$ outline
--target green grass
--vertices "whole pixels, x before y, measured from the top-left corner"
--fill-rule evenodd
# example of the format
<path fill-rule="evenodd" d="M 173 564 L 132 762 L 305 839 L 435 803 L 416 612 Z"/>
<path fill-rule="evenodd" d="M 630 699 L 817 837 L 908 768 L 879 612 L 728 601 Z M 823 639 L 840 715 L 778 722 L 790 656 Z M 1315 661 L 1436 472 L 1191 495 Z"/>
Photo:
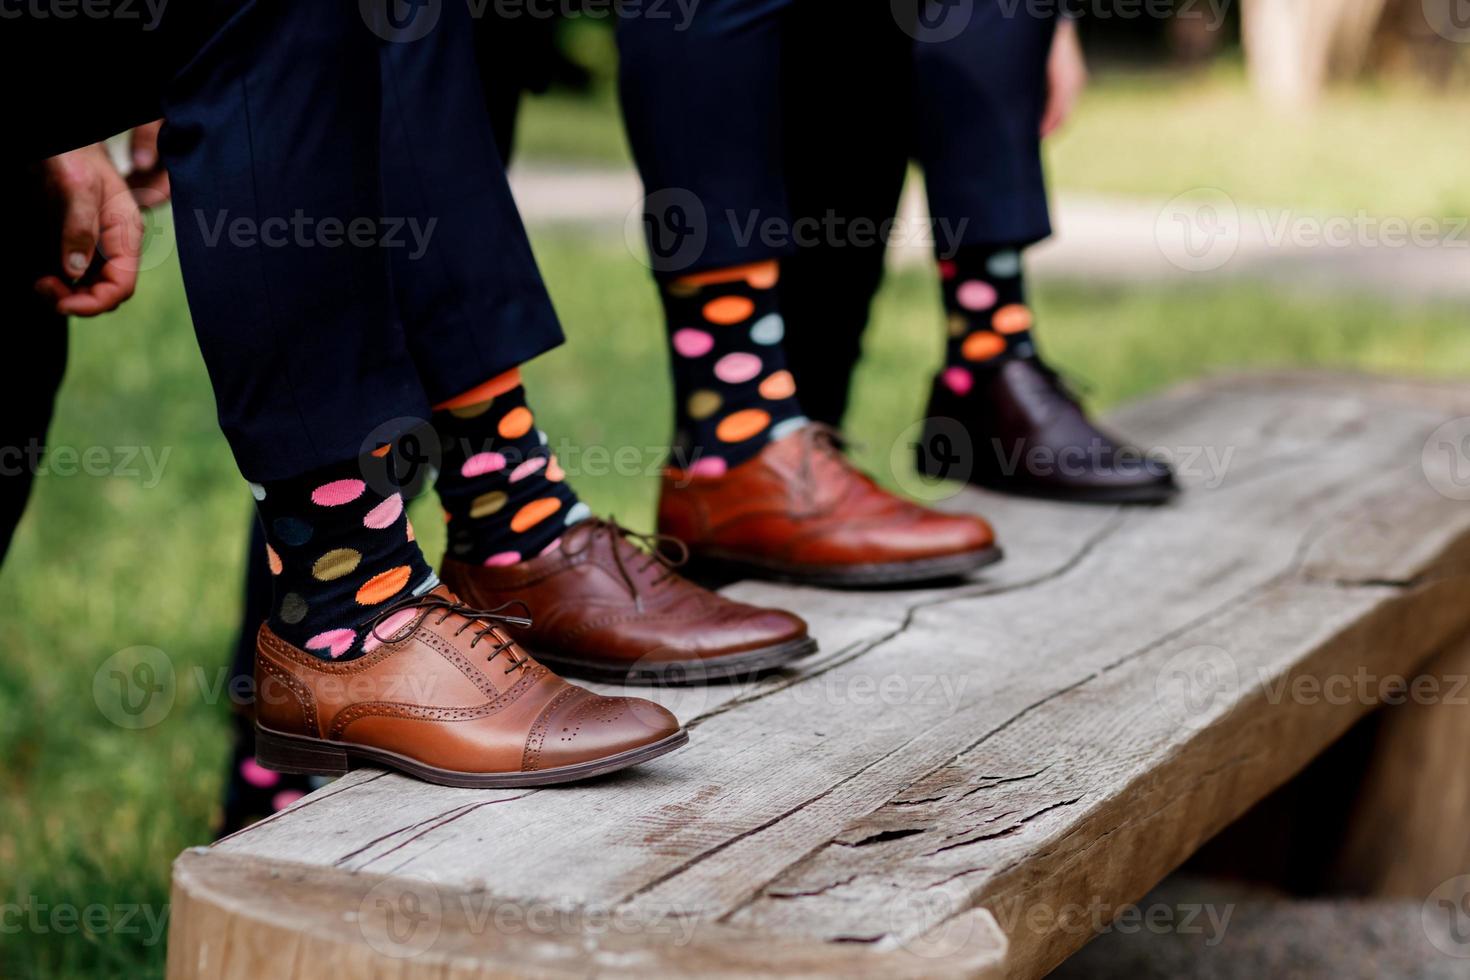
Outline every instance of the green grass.
<path fill-rule="evenodd" d="M 1058 190 L 1164 198 L 1205 186 L 1222 189 L 1242 204 L 1413 218 L 1470 216 L 1470 183 L 1464 179 L 1464 161 L 1470 157 L 1470 103 L 1454 94 L 1437 95 L 1402 87 L 1359 87 L 1330 93 L 1311 114 L 1300 115 L 1272 110 L 1253 95 L 1238 68 L 1226 67 L 1203 76 L 1103 73 L 1095 80 L 1069 123 L 1047 146 L 1050 175 Z M 537 97 L 518 138 L 517 152 L 524 163 L 626 167 L 630 160 L 611 83 L 603 80 L 586 99 L 557 93 Z"/>
<path fill-rule="evenodd" d="M 114 928 L 128 909 L 142 905 L 156 917 L 166 910 L 169 862 L 183 847 L 208 841 L 226 754 L 227 704 L 209 694 L 226 667 L 239 609 L 242 561 L 250 501 L 214 423 L 212 401 L 186 316 L 175 264 L 147 275 L 139 296 L 113 317 L 72 324 L 73 358 L 50 443 L 54 446 L 147 446 L 170 453 L 156 487 L 130 476 L 43 476 L 0 580 L 6 655 L 0 658 L 0 906 L 28 917 L 43 905 L 100 906 Z M 1062 366 L 1082 375 L 1105 406 L 1200 372 L 1228 367 L 1302 364 L 1455 374 L 1470 369 L 1470 340 L 1462 309 L 1394 306 L 1356 299 L 1289 297 L 1241 286 L 1142 290 L 1042 285 L 1037 303 L 1044 342 Z M 586 447 L 633 447 L 626 477 L 569 458 L 578 488 L 598 509 L 645 528 L 651 520 L 657 458 L 670 406 L 655 298 L 639 265 L 616 245 L 590 245 L 562 232 L 536 244 L 572 342 L 527 370 L 532 398 L 551 437 Z M 890 483 L 889 448 L 919 412 L 941 342 L 936 292 L 924 271 L 909 270 L 893 278 L 878 304 L 851 425 L 868 465 Z M 163 945 L 147 943 L 145 918 L 132 919 L 143 932 L 34 930 L 0 935 L 0 976 L 153 976 L 162 972 Z M 161 649 L 172 663 L 177 698 L 157 725 L 136 732 L 113 725 L 94 701 L 94 674 L 114 652 L 141 645 Z M 428 499 L 419 503 L 416 522 L 431 558 L 442 548 L 442 528 Z"/>

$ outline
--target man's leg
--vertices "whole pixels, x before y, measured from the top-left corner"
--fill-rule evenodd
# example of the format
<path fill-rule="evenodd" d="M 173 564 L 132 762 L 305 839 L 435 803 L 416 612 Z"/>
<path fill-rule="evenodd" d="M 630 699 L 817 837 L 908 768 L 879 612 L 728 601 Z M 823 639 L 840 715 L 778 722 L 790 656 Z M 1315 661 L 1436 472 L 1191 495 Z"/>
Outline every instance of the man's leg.
<path fill-rule="evenodd" d="M 594 519 L 547 446 L 515 366 L 562 339 L 524 239 L 497 155 L 481 87 L 467 70 L 472 54 L 464 11 L 450 4 L 436 29 L 419 41 L 385 47 L 384 181 L 386 206 L 413 215 L 451 215 L 417 259 L 403 252 L 394 254 L 395 291 L 411 352 L 435 409 L 432 421 L 439 445 L 437 490 L 448 521 L 449 548 L 443 575 L 456 592 L 487 608 L 518 599 L 535 605 L 538 621 L 524 637 L 540 660 L 564 670 L 634 681 L 717 676 L 777 665 L 816 649 L 799 618 L 730 602 L 677 577 L 614 524 Z M 456 149 L 435 158 L 414 151 L 437 134 L 451 133 Z M 492 223 L 516 228 L 513 238 L 487 250 L 483 229 Z M 461 356 L 466 347 L 492 352 L 505 360 Z M 482 162 L 478 171 L 464 171 L 465 158 Z"/>
<path fill-rule="evenodd" d="M 841 44 L 832 44 L 833 12 L 822 4 L 800 4 L 793 10 L 783 75 L 785 135 L 784 169 L 794 220 L 808 227 L 831 229 L 803 242 L 783 264 L 780 291 L 786 329 L 785 349 L 807 416 L 839 427 L 847 408 L 852 374 L 859 358 L 872 300 L 882 281 L 889 236 L 911 153 L 912 41 L 900 28 L 887 4 L 860 4 L 841 12 Z"/>
<path fill-rule="evenodd" d="M 1040 359 L 1032 336 L 1033 314 L 1026 301 L 1022 252 L 1050 233 L 1041 151 L 1041 122 L 1047 94 L 1046 69 L 1057 17 L 1007 9 L 999 0 L 982 0 L 956 35 L 948 24 L 918 28 L 914 52 L 917 141 L 934 218 L 941 229 L 937 251 L 948 338 L 945 366 L 935 381 L 928 418 L 957 420 L 966 430 L 973 451 L 956 453 L 953 425 L 932 420 L 919 456 L 920 468 L 935 475 L 961 477 L 994 489 L 1073 500 L 1157 502 L 1175 492 L 1170 472 L 1093 427 L 1062 383 Z M 1066 465 L 1028 461 L 1074 460 Z"/>
<path fill-rule="evenodd" d="M 665 18 L 629 15 L 619 23 L 623 108 L 634 153 L 645 184 L 650 259 L 662 294 L 672 355 L 676 406 L 675 466 L 666 473 L 660 505 L 660 530 L 686 540 L 697 559 L 737 571 L 839 585 L 916 581 L 966 572 L 998 557 L 989 528 L 980 520 L 936 514 L 892 497 L 852 469 L 830 433 L 806 420 L 784 348 L 779 265 L 807 229 L 793 227 L 783 175 L 783 124 L 780 76 L 789 43 L 790 0 L 719 0 L 698 6 L 687 25 Z"/>

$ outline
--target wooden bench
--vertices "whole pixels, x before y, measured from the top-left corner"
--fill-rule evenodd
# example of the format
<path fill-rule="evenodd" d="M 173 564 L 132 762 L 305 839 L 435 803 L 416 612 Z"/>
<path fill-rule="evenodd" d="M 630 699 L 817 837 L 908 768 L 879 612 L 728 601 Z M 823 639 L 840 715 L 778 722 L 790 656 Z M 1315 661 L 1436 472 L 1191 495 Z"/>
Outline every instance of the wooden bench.
<path fill-rule="evenodd" d="M 358 771 L 216 846 L 189 850 L 176 861 L 168 969 L 171 978 L 570 975 L 1042 976 L 1093 935 L 1085 917 L 1135 901 L 1218 831 L 1291 776 L 1376 705 L 1379 679 L 1407 674 L 1470 635 L 1470 505 L 1463 429 L 1440 426 L 1470 412 L 1465 386 L 1337 376 L 1273 375 L 1196 383 L 1120 412 L 1114 421 L 1142 442 L 1174 452 L 1189 490 L 1176 505 L 1155 509 L 1067 506 L 962 492 L 948 506 L 983 510 L 999 527 L 1009 558 L 975 581 L 946 590 L 840 593 L 745 582 L 733 588 L 742 597 L 792 607 L 808 617 L 824 649 L 799 671 L 749 684 L 658 693 L 693 729 L 690 747 L 653 764 L 591 784 L 546 790 L 483 792 L 435 787 L 376 771 Z"/>

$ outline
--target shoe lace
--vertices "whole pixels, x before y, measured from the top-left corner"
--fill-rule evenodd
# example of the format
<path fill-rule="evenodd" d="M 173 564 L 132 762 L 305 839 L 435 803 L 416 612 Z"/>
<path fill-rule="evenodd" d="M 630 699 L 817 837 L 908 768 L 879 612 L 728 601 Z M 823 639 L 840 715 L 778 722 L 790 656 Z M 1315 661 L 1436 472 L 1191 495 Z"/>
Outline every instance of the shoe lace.
<path fill-rule="evenodd" d="M 483 639 L 490 638 L 494 643 L 487 656 L 487 664 L 503 654 L 509 658 L 510 666 L 503 672 L 508 675 L 529 665 L 531 661 L 521 655 L 513 640 L 499 629 L 501 624 L 528 628 L 532 623 L 527 605 L 522 600 L 513 600 L 491 609 L 477 609 L 463 602 L 433 593 L 418 596 L 410 596 L 390 605 L 374 617 L 369 631 L 381 642 L 387 642 L 389 638 L 379 636 L 376 631 L 387 618 L 409 609 L 423 609 L 426 616 L 437 611 L 441 614 L 435 621 L 436 625 L 444 624 L 450 617 L 457 616 L 465 620 L 452 634 L 457 637 L 471 628 L 477 630 L 469 645 L 472 649 Z M 510 615 L 503 611 L 518 606 L 526 615 Z"/>
<path fill-rule="evenodd" d="M 562 551 L 570 556 L 587 552 L 600 537 L 608 540 L 615 565 L 632 598 L 637 599 L 640 595 L 639 578 L 657 566 L 663 569 L 650 583 L 654 588 L 678 576 L 677 569 L 688 561 L 690 554 L 682 539 L 666 534 L 636 532 L 622 525 L 613 516 L 606 519 L 593 517 L 576 524 L 563 540 Z M 630 562 L 635 563 L 633 568 L 628 567 Z"/>
<path fill-rule="evenodd" d="M 848 448 L 859 448 L 858 444 L 834 426 L 819 422 L 812 422 L 800 429 L 796 436 L 806 443 L 806 450 L 800 454 L 798 477 L 803 487 L 809 490 L 814 486 L 816 476 L 815 461 L 819 459 L 827 459 L 835 463 L 846 478 L 871 483 L 871 478 L 858 467 L 847 454 Z"/>

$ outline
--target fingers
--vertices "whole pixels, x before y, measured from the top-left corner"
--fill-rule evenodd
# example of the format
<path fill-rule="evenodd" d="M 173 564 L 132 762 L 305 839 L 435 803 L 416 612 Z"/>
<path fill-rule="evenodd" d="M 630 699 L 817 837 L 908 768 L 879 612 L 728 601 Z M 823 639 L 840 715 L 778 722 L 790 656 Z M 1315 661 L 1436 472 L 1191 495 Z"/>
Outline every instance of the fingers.
<path fill-rule="evenodd" d="M 131 157 L 133 168 L 137 171 L 151 171 L 159 166 L 158 141 L 162 120 L 135 127 L 130 134 Z"/>
<path fill-rule="evenodd" d="M 69 264 L 66 271 L 72 282 L 55 275 L 46 277 L 36 283 L 36 291 L 52 300 L 59 314 L 77 316 L 95 316 L 115 309 L 133 295 L 136 286 L 144 235 L 144 225 L 136 202 L 123 179 L 114 172 L 101 175 L 87 192 L 88 203 L 84 209 L 97 226 L 90 234 L 94 249 L 99 246 L 105 260 L 92 276 L 77 282 Z M 79 228 L 84 221 L 80 215 L 77 219 Z M 73 238 L 74 243 L 82 240 L 79 235 Z M 67 220 L 72 220 L 69 206 Z M 93 207 L 90 201 L 100 201 Z"/>
<path fill-rule="evenodd" d="M 86 271 L 92 260 L 100 232 L 100 218 L 103 191 L 101 179 L 95 172 L 68 174 L 69 182 L 66 190 L 61 236 L 61 260 L 63 272 L 74 279 L 80 278 Z"/>

